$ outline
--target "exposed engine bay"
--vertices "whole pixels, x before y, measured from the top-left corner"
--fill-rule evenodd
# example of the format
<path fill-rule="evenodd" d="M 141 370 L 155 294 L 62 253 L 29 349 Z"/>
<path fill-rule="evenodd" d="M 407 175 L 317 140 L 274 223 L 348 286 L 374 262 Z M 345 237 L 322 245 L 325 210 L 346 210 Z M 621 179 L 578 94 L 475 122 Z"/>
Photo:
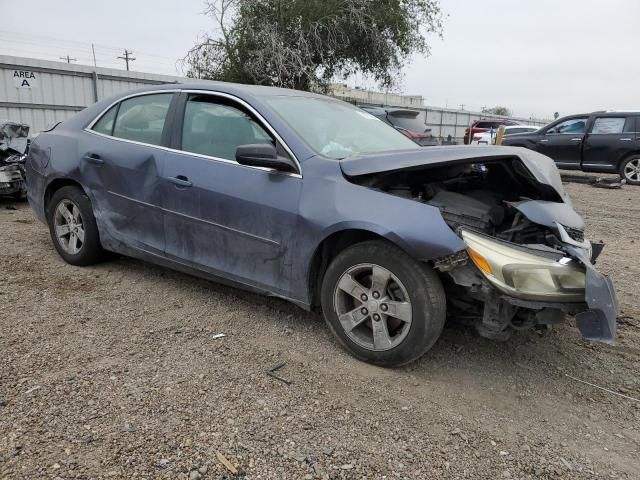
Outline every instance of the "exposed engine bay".
<path fill-rule="evenodd" d="M 602 249 L 602 244 L 592 244 L 584 240 L 584 224 L 562 192 L 548 184 L 540 182 L 519 158 L 508 158 L 429 165 L 395 171 L 370 173 L 349 179 L 355 183 L 436 207 L 447 224 L 466 241 L 467 250 L 435 261 L 433 266 L 439 271 L 447 292 L 449 316 L 472 323 L 482 336 L 505 340 L 516 330 L 540 328 L 563 321 L 566 313 L 577 314 L 587 309 L 585 302 L 585 274 Z M 515 272 L 508 258 L 513 252 L 536 264 L 541 257 L 540 266 L 521 265 Z M 557 295 L 547 295 L 543 288 L 545 282 L 557 289 Z M 504 253 L 506 260 L 494 260 L 494 251 L 497 258 Z M 543 269 L 548 278 L 541 278 Z"/>
<path fill-rule="evenodd" d="M 559 242 L 553 238 L 553 230 L 547 226 L 532 223 L 517 207 L 521 201 L 540 200 L 552 202 L 564 202 L 560 195 L 548 186 L 537 183 L 531 174 L 521 162 L 515 159 L 509 162 L 503 160 L 483 163 L 467 163 L 385 173 L 372 175 L 368 178 L 357 178 L 358 183 L 393 194 L 429 204 L 439 208 L 445 221 L 455 230 L 465 226 L 514 243 L 546 245 L 553 248 L 559 248 Z M 576 225 L 568 226 L 577 240 L 581 241 L 582 232 L 578 215 Z"/>

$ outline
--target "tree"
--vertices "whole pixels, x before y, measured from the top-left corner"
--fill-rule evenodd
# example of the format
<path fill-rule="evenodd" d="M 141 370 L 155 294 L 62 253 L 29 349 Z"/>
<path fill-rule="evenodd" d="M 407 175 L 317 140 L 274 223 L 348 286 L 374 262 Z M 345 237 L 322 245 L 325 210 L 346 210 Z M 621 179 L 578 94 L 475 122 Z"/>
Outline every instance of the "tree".
<path fill-rule="evenodd" d="M 442 34 L 442 19 L 438 0 L 208 0 L 205 13 L 213 19 L 217 30 L 215 35 L 204 35 L 188 53 L 183 61 L 187 76 L 191 77 L 310 90 L 326 91 L 331 81 L 337 78 L 345 79 L 356 73 L 371 77 L 383 87 L 391 88 L 397 85 L 400 71 L 411 55 L 418 53 L 428 55 L 430 50 L 425 37 L 428 33 Z"/>
<path fill-rule="evenodd" d="M 483 108 L 482 113 L 497 115 L 502 116 L 510 116 L 512 115 L 510 110 L 506 107 L 502 106 L 496 106 L 492 108 Z"/>

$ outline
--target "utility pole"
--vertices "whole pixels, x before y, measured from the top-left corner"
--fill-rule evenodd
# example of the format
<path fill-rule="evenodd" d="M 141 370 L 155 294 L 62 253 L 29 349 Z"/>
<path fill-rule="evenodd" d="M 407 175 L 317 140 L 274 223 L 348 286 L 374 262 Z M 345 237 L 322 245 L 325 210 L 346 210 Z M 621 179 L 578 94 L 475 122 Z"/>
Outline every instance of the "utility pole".
<path fill-rule="evenodd" d="M 72 58 L 68 55 L 64 56 L 66 57 L 59 57 L 60 59 L 65 60 L 69 65 L 71 62 L 72 61 L 77 61 L 77 59 L 76 58 Z"/>
<path fill-rule="evenodd" d="M 125 60 L 126 66 L 126 70 L 129 71 L 129 62 L 131 61 L 135 61 L 136 59 L 132 57 L 131 56 L 133 52 L 131 52 L 125 49 L 123 55 L 116 58 Z"/>
<path fill-rule="evenodd" d="M 460 107 L 463 112 L 464 110 L 465 104 L 459 104 Z"/>
<path fill-rule="evenodd" d="M 92 50 L 92 55 L 94 66 L 94 68 L 97 68 L 97 65 L 95 51 L 95 47 L 93 43 L 91 44 Z"/>

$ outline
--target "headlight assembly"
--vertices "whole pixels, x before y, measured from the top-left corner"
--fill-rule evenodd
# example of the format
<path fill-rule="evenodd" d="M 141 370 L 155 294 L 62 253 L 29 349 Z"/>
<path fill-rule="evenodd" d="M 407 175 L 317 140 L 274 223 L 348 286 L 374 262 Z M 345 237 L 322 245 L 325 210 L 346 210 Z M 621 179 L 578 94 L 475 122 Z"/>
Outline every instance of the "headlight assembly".
<path fill-rule="evenodd" d="M 530 300 L 555 301 L 584 301 L 585 283 L 585 269 L 581 264 L 557 252 L 520 247 L 463 229 L 462 236 L 467 246 L 467 251 L 471 259 L 490 282 L 500 290 L 512 296 Z"/>

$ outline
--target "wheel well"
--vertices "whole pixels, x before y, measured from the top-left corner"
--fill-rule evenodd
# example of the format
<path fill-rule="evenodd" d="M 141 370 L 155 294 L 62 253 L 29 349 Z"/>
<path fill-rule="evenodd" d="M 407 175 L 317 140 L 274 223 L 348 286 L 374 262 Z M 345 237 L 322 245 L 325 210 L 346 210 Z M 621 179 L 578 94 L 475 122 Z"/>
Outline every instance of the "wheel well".
<path fill-rule="evenodd" d="M 629 153 L 625 155 L 618 161 L 617 168 L 618 172 L 619 172 L 621 168 L 625 161 L 626 161 L 631 157 L 640 155 L 640 151 L 635 151 Z"/>
<path fill-rule="evenodd" d="M 81 185 L 77 182 L 73 180 L 64 178 L 60 178 L 52 181 L 47 187 L 45 191 L 44 198 L 44 207 L 45 215 L 48 213 L 49 203 L 56 191 L 66 186 L 76 186 L 84 191 Z"/>
<path fill-rule="evenodd" d="M 366 230 L 350 229 L 336 232 L 325 238 L 317 248 L 312 259 L 309 278 L 309 290 L 311 293 L 311 306 L 313 310 L 317 310 L 320 305 L 320 289 L 325 272 L 328 266 L 335 257 L 343 250 L 355 244 L 371 240 L 381 239 L 386 240 L 382 236 Z"/>

